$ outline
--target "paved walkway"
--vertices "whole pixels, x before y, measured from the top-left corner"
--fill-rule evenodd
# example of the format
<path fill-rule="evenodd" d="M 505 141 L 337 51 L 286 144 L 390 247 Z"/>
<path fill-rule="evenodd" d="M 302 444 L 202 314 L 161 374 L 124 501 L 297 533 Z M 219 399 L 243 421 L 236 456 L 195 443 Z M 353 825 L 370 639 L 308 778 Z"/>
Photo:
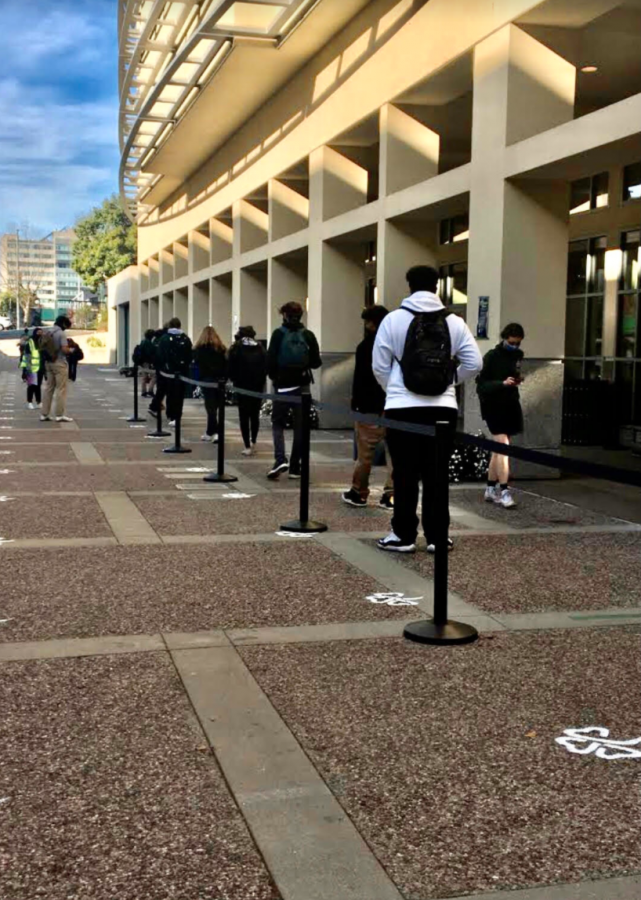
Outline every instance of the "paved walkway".
<path fill-rule="evenodd" d="M 298 482 L 264 479 L 271 457 L 266 429 L 258 457 L 244 459 L 231 414 L 228 468 L 239 480 L 223 487 L 202 482 L 216 451 L 197 440 L 204 422 L 200 404 L 188 402 L 184 425 L 190 456 L 165 456 L 144 425 L 130 425 L 132 383 L 112 369 L 83 368 L 69 395 L 73 424 L 38 423 L 38 414 L 27 410 L 14 362 L 0 357 L 0 697 L 0 896 L 17 900 L 83 898 L 102 900 L 388 900 L 473 896 L 479 900 L 631 900 L 639 895 L 638 779 L 641 744 L 603 744 L 641 738 L 638 633 L 641 616 L 641 493 L 602 483 L 529 483 L 510 514 L 483 504 L 478 487 L 454 487 L 450 614 L 479 627 L 481 641 L 466 648 L 430 648 L 409 644 L 401 638 L 403 623 L 430 613 L 431 560 L 422 549 L 413 559 L 389 559 L 372 545 L 388 526 L 388 514 L 375 507 L 353 511 L 338 502 L 351 472 L 351 435 L 332 432 L 314 434 L 312 513 L 331 527 L 317 538 L 278 535 L 281 523 L 296 515 Z M 374 500 L 383 485 L 376 472 Z"/>

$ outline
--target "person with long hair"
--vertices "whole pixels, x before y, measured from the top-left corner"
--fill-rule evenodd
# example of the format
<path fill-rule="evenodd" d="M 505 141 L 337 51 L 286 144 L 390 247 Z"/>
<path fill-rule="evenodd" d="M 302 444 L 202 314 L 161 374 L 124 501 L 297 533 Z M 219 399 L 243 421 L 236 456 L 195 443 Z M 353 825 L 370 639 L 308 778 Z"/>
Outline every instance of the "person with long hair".
<path fill-rule="evenodd" d="M 44 376 L 44 359 L 39 349 L 40 336 L 43 329 L 35 327 L 30 337 L 27 333 L 21 342 L 20 349 L 21 353 L 20 366 L 22 370 L 22 376 L 27 386 L 27 405 L 29 409 L 41 408 L 41 387 Z"/>
<path fill-rule="evenodd" d="M 524 328 L 519 323 L 509 323 L 501 333 L 501 342 L 484 356 L 482 370 L 477 379 L 477 391 L 481 406 L 481 414 L 488 427 L 493 440 L 509 446 L 511 437 L 523 431 L 523 417 L 519 395 L 519 386 L 522 382 L 521 365 L 524 355 L 520 348 L 524 335 Z M 516 504 L 509 487 L 509 456 L 492 452 L 489 464 L 484 499 L 506 509 L 513 508 Z"/>
<path fill-rule="evenodd" d="M 250 325 L 240 327 L 228 355 L 229 375 L 234 387 L 256 392 L 262 392 L 265 385 L 267 370 L 267 356 L 263 345 L 256 340 L 256 330 Z M 240 428 L 244 446 L 242 455 L 251 456 L 255 454 L 260 421 L 261 399 L 237 393 Z"/>
<path fill-rule="evenodd" d="M 203 388 L 204 403 L 207 414 L 207 425 L 206 430 L 201 439 L 205 441 L 218 442 L 218 417 L 219 391 L 224 389 L 224 385 L 227 375 L 226 347 L 214 327 L 210 324 L 203 329 L 194 347 L 193 357 L 198 370 L 197 377 L 199 381 L 211 383 L 212 387 Z"/>

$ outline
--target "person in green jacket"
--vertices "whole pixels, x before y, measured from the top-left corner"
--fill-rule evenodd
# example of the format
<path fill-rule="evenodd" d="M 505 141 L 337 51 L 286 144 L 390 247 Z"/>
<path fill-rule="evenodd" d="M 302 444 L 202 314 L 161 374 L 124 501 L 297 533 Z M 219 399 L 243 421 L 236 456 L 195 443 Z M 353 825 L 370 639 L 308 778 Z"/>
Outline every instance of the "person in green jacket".
<path fill-rule="evenodd" d="M 522 382 L 521 366 L 524 355 L 520 348 L 521 343 L 525 336 L 523 327 L 517 323 L 509 323 L 501 333 L 501 342 L 484 356 L 482 371 L 477 378 L 477 393 L 480 399 L 481 413 L 494 441 L 509 445 L 511 437 L 523 431 L 523 417 L 519 395 L 519 386 Z M 484 499 L 508 509 L 517 506 L 509 488 L 509 456 L 492 453 L 489 464 Z"/>
<path fill-rule="evenodd" d="M 27 405 L 29 409 L 35 409 L 41 407 L 41 387 L 44 375 L 44 360 L 39 350 L 39 343 L 41 332 L 41 328 L 35 328 L 31 336 L 25 335 L 20 344 L 21 359 L 20 364 L 23 379 L 27 386 Z"/>

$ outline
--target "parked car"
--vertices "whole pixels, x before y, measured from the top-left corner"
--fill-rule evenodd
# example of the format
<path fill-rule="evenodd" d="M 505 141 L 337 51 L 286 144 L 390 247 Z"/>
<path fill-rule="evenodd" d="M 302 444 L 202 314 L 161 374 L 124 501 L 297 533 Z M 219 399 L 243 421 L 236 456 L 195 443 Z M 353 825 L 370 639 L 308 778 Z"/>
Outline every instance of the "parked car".
<path fill-rule="evenodd" d="M 0 316 L 0 331 L 9 330 L 13 329 L 14 326 L 11 318 L 7 316 Z"/>

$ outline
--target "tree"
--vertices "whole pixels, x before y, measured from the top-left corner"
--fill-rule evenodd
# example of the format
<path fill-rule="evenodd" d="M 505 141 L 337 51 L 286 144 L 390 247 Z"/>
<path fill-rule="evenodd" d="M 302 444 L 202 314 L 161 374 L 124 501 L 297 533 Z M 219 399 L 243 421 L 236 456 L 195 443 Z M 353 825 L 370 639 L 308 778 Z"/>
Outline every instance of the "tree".
<path fill-rule="evenodd" d="M 116 194 L 103 201 L 102 205 L 93 209 L 87 216 L 78 220 L 75 226 L 76 240 L 73 245 L 72 260 L 72 267 L 91 290 L 98 291 L 100 286 L 108 279 L 136 261 L 137 245 L 137 236 L 136 227 L 129 220 L 124 212 Z"/>
<path fill-rule="evenodd" d="M 18 288 L 14 285 L 10 286 L 0 294 L 0 314 L 14 316 L 16 309 L 16 293 L 19 299 L 21 312 L 21 323 L 29 323 L 31 316 L 31 310 L 39 305 L 39 299 L 37 295 L 37 291 L 31 283 L 27 287 L 22 281 Z"/>

